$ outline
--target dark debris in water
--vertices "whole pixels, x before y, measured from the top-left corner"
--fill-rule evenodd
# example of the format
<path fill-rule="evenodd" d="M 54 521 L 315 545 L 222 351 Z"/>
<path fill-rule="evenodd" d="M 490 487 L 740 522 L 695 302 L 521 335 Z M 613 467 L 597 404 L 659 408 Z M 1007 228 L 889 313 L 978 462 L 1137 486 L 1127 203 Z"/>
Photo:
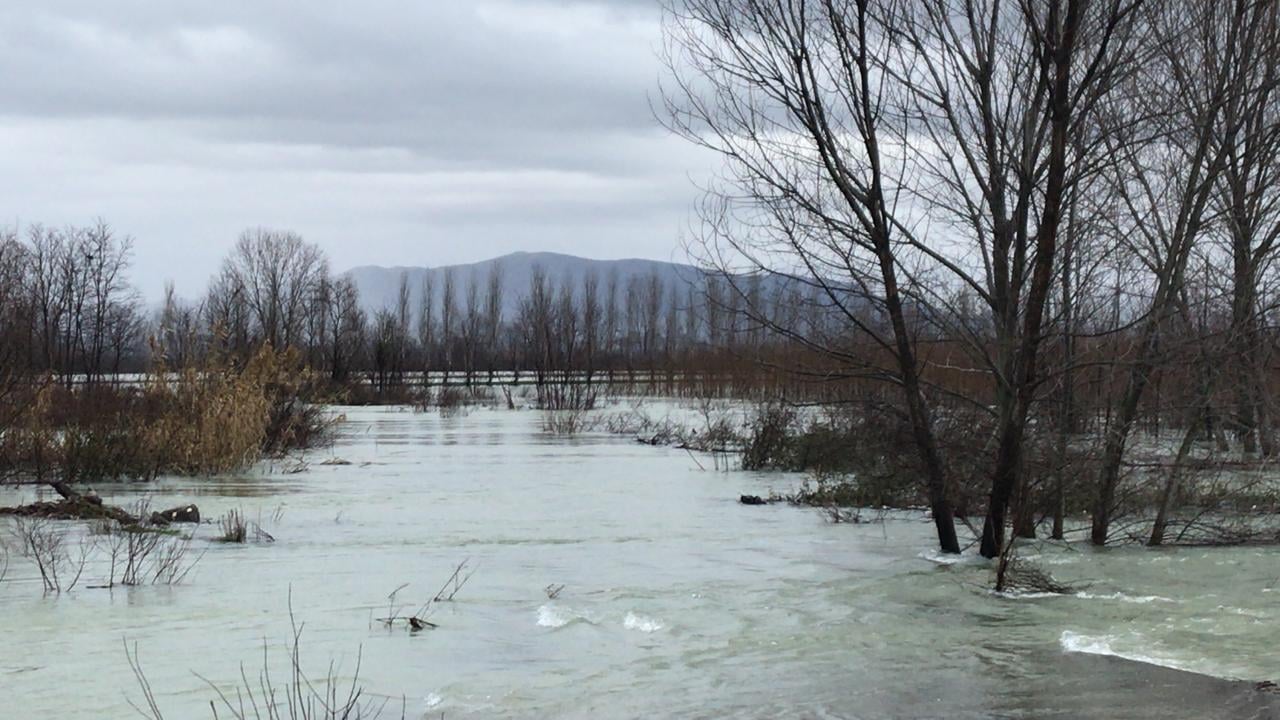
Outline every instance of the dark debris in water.
<path fill-rule="evenodd" d="M 1013 556 L 1008 560 L 1003 569 L 1003 577 L 1002 590 L 1006 592 L 1030 593 L 1075 594 L 1079 589 L 1060 582 L 1055 579 L 1046 571 L 1033 563 Z"/>
<path fill-rule="evenodd" d="M 19 506 L 0 508 L 0 516 L 7 515 L 11 516 L 44 518 L 56 520 L 114 520 L 124 525 L 137 524 L 137 519 L 121 508 L 93 501 L 83 498 L 66 498 L 55 501 L 38 501 Z"/>

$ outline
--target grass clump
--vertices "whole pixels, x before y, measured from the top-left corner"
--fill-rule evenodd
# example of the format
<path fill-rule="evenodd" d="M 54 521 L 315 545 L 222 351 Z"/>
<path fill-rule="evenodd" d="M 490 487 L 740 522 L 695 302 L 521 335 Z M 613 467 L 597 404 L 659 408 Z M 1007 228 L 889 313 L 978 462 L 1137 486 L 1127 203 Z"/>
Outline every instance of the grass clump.
<path fill-rule="evenodd" d="M 248 536 L 248 524 L 242 512 L 237 509 L 231 509 L 219 519 L 220 534 L 218 541 L 229 543 L 245 543 Z"/>

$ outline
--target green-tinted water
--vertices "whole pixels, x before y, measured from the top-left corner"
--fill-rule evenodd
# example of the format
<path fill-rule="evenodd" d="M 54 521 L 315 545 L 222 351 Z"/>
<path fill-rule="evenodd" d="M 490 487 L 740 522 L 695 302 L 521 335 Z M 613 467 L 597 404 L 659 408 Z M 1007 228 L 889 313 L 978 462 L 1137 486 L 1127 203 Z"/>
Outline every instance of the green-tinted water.
<path fill-rule="evenodd" d="M 947 567 L 928 560 L 932 525 L 915 514 L 864 525 L 829 525 L 810 509 L 738 506 L 738 494 L 785 487 L 795 478 L 705 470 L 687 453 L 600 434 L 562 440 L 544 434 L 537 413 L 479 409 L 452 417 L 384 409 L 344 409 L 350 417 L 334 449 L 314 453 L 308 471 L 292 474 L 264 471 L 236 479 L 165 480 L 154 493 L 153 506 L 195 500 L 209 518 L 236 506 L 261 519 L 276 543 L 238 546 L 209 543 L 216 528 L 201 526 L 192 549 L 206 553 L 182 586 L 77 590 L 59 597 L 42 597 L 33 569 L 17 557 L 0 587 L 0 686 L 6 690 L 2 717 L 114 718 L 135 716 L 127 701 L 140 698 L 121 643 L 134 641 L 168 718 L 207 717 L 212 692 L 193 672 L 229 689 L 244 663 L 254 677 L 264 641 L 276 649 L 289 637 L 288 598 L 304 628 L 304 657 L 314 675 L 323 675 L 331 657 L 347 675 L 360 651 L 367 690 L 405 700 L 411 717 L 854 717 L 860 718 L 1115 717 L 1248 717 L 1258 708 L 1246 687 L 1157 668 L 1152 663 L 1223 678 L 1262 679 L 1280 675 L 1276 601 L 1280 599 L 1280 552 L 1271 549 L 1078 551 L 1044 546 L 1040 561 L 1060 579 L 1090 584 L 1077 596 L 1002 598 L 987 593 L 988 568 L 969 561 Z M 477 570 L 455 601 L 435 611 L 439 629 L 414 635 L 373 622 L 396 587 L 405 606 L 425 602 L 464 558 Z M 137 493 L 98 489 L 110 502 L 129 503 Z M 567 586 L 554 601 L 543 590 L 552 583 Z M 325 457 L 341 457 L 351 465 L 320 465 Z M 92 584 L 103 569 L 91 565 L 85 577 Z"/>

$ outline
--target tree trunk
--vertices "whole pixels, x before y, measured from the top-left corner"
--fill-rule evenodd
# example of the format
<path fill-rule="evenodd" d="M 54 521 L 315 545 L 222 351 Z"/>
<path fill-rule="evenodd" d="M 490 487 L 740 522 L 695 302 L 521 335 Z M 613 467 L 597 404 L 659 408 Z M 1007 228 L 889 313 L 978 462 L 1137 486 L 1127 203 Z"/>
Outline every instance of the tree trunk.
<path fill-rule="evenodd" d="M 1150 376 L 1158 342 L 1157 321 L 1153 318 L 1148 320 L 1140 347 L 1138 360 L 1132 368 L 1115 418 L 1108 428 L 1103 456 L 1103 462 L 1091 528 L 1091 543 L 1100 546 L 1105 545 L 1110 528 L 1111 512 L 1119 479 L 1120 469 L 1128 439 L 1140 400 Z"/>
<path fill-rule="evenodd" d="M 914 439 L 925 465 L 927 491 L 940 549 L 946 553 L 958 554 L 960 550 L 943 465 L 932 428 L 932 422 L 919 384 L 918 369 L 906 326 L 886 226 L 883 235 L 876 240 L 882 276 L 885 283 L 886 305 L 895 337 L 898 365 Z"/>
<path fill-rule="evenodd" d="M 1162 491 L 1157 511 L 1149 541 L 1149 545 L 1158 546 L 1162 544 L 1167 524 L 1168 514 L 1177 491 L 1181 477 L 1181 470 L 1193 444 L 1196 435 L 1200 429 L 1198 421 L 1193 421 L 1188 427 L 1179 448 L 1175 461 Z"/>

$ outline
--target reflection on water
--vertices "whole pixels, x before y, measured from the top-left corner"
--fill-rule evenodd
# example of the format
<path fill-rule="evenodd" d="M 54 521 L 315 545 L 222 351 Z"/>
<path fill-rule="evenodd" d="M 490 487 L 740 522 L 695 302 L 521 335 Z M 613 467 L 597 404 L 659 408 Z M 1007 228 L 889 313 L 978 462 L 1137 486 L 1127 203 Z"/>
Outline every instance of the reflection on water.
<path fill-rule="evenodd" d="M 167 479 L 150 488 L 153 507 L 196 499 L 208 519 L 236 506 L 264 523 L 277 543 L 240 546 L 209 543 L 214 527 L 201 527 L 195 544 L 209 549 L 185 586 L 95 589 L 42 599 L 32 569 L 17 561 L 0 587 L 4 717 L 130 718 L 129 697 L 138 698 L 121 641 L 134 642 L 169 718 L 206 717 L 211 692 L 193 673 L 230 688 L 245 662 L 252 678 L 264 642 L 276 649 L 287 639 L 290 594 L 313 673 L 323 674 L 331 657 L 349 674 L 360 649 L 364 682 L 372 693 L 406 699 L 411 717 L 847 717 L 870 718 L 1103 717 L 1245 717 L 1255 699 L 1242 686 L 1154 666 L 1247 680 L 1272 677 L 1280 665 L 1275 632 L 1280 553 L 1270 549 L 1085 551 L 1043 547 L 1040 558 L 1060 579 L 1090 583 L 1077 596 L 1000 598 L 986 592 L 988 568 L 972 561 L 946 566 L 927 561 L 931 524 L 916 514 L 878 524 L 828 525 L 813 511 L 776 506 L 743 508 L 734 499 L 796 481 L 786 476 L 702 471 L 688 454 L 599 434 L 564 440 L 543 434 L 537 413 L 479 409 L 446 418 L 391 409 L 346 408 L 349 420 L 334 447 L 311 453 L 304 473 L 260 471 L 229 479 Z M 412 635 L 378 625 L 392 589 L 406 606 L 428 600 L 464 558 L 478 570 L 455 600 L 436 611 L 437 630 Z M 99 487 L 110 502 L 132 503 L 136 492 Z M 566 585 L 554 600 L 543 591 L 549 584 Z"/>

